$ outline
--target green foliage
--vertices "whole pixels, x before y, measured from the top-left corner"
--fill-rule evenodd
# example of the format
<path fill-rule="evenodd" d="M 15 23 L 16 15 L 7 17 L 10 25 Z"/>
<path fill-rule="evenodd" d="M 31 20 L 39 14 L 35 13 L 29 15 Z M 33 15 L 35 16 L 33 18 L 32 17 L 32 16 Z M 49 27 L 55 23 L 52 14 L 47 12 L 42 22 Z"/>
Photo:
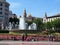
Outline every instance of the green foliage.
<path fill-rule="evenodd" d="M 51 22 L 47 22 L 46 27 L 47 25 L 47 29 L 52 29 L 52 23 Z"/>
<path fill-rule="evenodd" d="M 9 22 L 13 23 L 11 22 L 13 22 L 13 18 L 11 18 L 13 17 L 9 18 Z"/>
<path fill-rule="evenodd" d="M 14 18 L 13 21 L 16 25 L 16 22 L 19 22 L 19 19 L 18 18 Z"/>
<path fill-rule="evenodd" d="M 60 32 L 60 18 L 56 19 L 53 21 L 53 23 L 54 27 L 56 32 Z"/>
<path fill-rule="evenodd" d="M 32 24 L 34 22 L 26 20 L 25 22 L 29 25 L 28 26 Z"/>
<path fill-rule="evenodd" d="M 47 29 L 48 33 L 60 32 L 60 18 L 56 19 L 55 20 L 50 22 L 44 23 L 44 28 Z M 54 29 L 55 30 L 52 29 L 53 27 Z"/>
<path fill-rule="evenodd" d="M 54 36 L 60 36 L 60 33 L 53 33 Z"/>
<path fill-rule="evenodd" d="M 55 20 L 54 21 L 54 26 L 60 28 L 60 18 Z"/>
<path fill-rule="evenodd" d="M 0 30 L 0 33 L 9 33 L 9 31 L 7 30 Z"/>
<path fill-rule="evenodd" d="M 38 18 L 33 21 L 37 24 L 37 30 L 42 30 L 42 19 Z"/>
<path fill-rule="evenodd" d="M 51 34 L 56 32 L 53 30 L 47 30 L 47 34 Z"/>
<path fill-rule="evenodd" d="M 14 18 L 10 17 L 12 18 L 9 18 L 9 22 L 12 22 L 10 23 L 14 22 L 16 24 L 17 21 L 19 25 L 19 19 L 15 17 Z"/>

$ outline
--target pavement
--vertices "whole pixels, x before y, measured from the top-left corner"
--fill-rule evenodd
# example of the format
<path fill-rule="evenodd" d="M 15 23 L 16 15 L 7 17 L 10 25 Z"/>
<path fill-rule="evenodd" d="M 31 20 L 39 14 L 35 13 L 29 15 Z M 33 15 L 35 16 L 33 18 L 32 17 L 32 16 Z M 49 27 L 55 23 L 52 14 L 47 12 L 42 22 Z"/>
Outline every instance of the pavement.
<path fill-rule="evenodd" d="M 60 45 L 60 42 L 56 42 L 46 41 L 34 41 L 36 42 L 32 41 L 31 42 L 25 41 L 0 41 L 0 45 Z"/>

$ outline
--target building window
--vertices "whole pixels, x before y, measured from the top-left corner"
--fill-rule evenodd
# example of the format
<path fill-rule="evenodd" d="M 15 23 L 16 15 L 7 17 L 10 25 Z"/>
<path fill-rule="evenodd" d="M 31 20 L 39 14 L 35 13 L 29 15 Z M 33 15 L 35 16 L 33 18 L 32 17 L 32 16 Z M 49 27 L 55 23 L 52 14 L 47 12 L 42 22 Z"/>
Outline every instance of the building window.
<path fill-rule="evenodd" d="M 6 9 L 4 10 L 8 12 L 8 9 Z"/>
<path fill-rule="evenodd" d="M 0 20 L 3 19 L 3 16 L 0 16 Z"/>
<path fill-rule="evenodd" d="M 0 6 L 2 6 L 2 3 L 0 3 Z"/>
<path fill-rule="evenodd" d="M 5 13 L 5 15 L 8 15 L 8 13 Z"/>
<path fill-rule="evenodd" d="M 0 8 L 1 11 L 3 9 L 1 8 Z"/>
<path fill-rule="evenodd" d="M 0 12 L 1 15 L 3 13 L 1 12 Z"/>
<path fill-rule="evenodd" d="M 9 8 L 8 4 L 7 6 L 6 4 L 5 7 Z"/>

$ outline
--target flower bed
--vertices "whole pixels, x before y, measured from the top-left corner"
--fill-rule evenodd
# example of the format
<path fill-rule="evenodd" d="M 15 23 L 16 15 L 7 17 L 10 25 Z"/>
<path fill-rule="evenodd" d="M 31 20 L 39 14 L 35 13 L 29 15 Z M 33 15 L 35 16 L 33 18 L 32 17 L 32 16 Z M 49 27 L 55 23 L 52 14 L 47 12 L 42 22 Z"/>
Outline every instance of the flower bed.
<path fill-rule="evenodd" d="M 43 35 L 29 35 L 27 36 L 28 37 L 24 36 L 24 41 L 48 41 L 49 39 L 48 35 L 47 37 L 47 35 L 41 36 Z M 17 35 L 5 34 L 0 34 L 0 40 L 22 40 L 22 35 Z M 54 42 L 55 41 L 60 41 L 60 36 L 57 36 L 53 37 Z M 52 38 L 50 38 L 51 39 L 52 41 Z"/>

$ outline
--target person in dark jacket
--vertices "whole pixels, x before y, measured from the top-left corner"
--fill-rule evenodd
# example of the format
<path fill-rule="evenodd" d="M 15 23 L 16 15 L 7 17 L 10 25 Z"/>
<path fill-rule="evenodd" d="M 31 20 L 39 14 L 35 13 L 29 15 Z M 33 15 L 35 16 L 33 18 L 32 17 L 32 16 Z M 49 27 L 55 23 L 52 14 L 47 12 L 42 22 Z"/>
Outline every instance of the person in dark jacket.
<path fill-rule="evenodd" d="M 23 42 L 24 40 L 24 35 L 23 33 L 22 40 Z"/>

